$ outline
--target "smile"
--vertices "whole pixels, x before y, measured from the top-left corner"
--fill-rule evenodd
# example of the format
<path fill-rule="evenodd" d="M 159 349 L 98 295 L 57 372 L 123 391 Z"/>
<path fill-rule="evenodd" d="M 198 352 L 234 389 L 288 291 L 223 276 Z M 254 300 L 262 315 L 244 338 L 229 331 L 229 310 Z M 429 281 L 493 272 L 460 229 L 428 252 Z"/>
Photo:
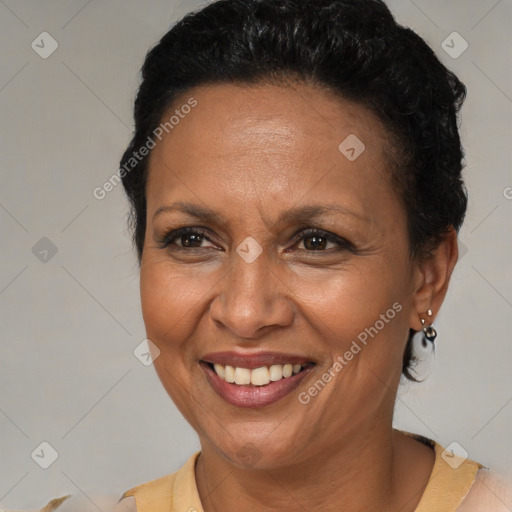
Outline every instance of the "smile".
<path fill-rule="evenodd" d="M 272 404 L 282 399 L 291 393 L 314 367 L 314 363 L 310 362 L 298 357 L 270 353 L 251 355 L 244 355 L 232 353 L 218 353 L 207 356 L 200 361 L 200 365 L 206 376 L 208 382 L 215 392 L 228 403 L 240 407 L 260 407 Z"/>
<path fill-rule="evenodd" d="M 275 382 L 299 373 L 303 365 L 287 363 L 289 364 L 265 366 L 253 369 L 229 366 L 225 366 L 218 364 L 214 364 L 213 368 L 217 375 L 226 382 L 238 385 L 247 385 L 262 386 L 267 385 L 271 382 Z"/>

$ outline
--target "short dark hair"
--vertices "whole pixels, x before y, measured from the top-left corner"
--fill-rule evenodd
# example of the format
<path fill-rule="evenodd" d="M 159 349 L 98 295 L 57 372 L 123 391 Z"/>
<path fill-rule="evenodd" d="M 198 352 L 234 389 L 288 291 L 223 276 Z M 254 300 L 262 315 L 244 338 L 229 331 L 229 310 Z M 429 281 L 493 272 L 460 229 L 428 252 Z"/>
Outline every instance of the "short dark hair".
<path fill-rule="evenodd" d="M 130 224 L 139 262 L 141 261 L 146 227 L 146 186 L 149 156 L 142 158 L 130 168 L 134 153 L 145 144 L 178 96 L 195 86 L 219 83 L 246 84 L 276 83 L 285 85 L 294 80 L 315 84 L 333 93 L 370 109 L 380 120 L 394 142 L 392 176 L 407 215 L 410 257 L 422 257 L 429 254 L 452 227 L 458 232 L 463 222 L 467 206 L 467 195 L 461 175 L 464 157 L 457 125 L 457 116 L 466 95 L 466 88 L 453 73 L 444 66 L 423 39 L 410 29 L 398 24 L 385 4 L 378 0 L 217 0 L 179 20 L 148 53 L 142 68 L 142 81 L 134 104 L 135 133 L 121 160 L 121 168 L 130 169 L 122 175 L 123 184 L 131 205 Z M 403 374 L 411 380 L 416 380 L 410 372 L 415 360 L 411 341 L 415 332 L 411 329 L 403 360 Z"/>

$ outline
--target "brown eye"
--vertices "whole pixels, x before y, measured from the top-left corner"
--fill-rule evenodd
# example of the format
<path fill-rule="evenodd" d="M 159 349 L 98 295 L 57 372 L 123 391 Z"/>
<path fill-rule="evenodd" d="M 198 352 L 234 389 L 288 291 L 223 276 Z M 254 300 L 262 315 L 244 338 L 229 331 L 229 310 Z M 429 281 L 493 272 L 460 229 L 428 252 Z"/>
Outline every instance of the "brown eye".
<path fill-rule="evenodd" d="M 320 230 L 316 229 L 298 234 L 295 238 L 297 242 L 302 242 L 306 251 L 311 252 L 313 251 L 324 252 L 333 247 L 327 247 L 328 244 L 332 244 L 339 250 L 347 249 L 350 250 L 354 250 L 354 246 L 348 241 L 334 234 Z"/>
<path fill-rule="evenodd" d="M 320 235 L 316 234 L 311 234 L 313 235 L 304 236 L 303 239 L 304 246 L 309 250 L 321 250 L 325 249 L 328 242 L 329 242 L 325 236 Z"/>
<path fill-rule="evenodd" d="M 163 239 L 159 241 L 160 248 L 166 248 L 171 246 L 175 249 L 187 249 L 185 248 L 198 249 L 206 248 L 209 247 L 200 245 L 205 241 L 211 242 L 207 235 L 206 231 L 198 228 L 192 228 L 188 227 L 172 231 L 166 235 Z"/>
<path fill-rule="evenodd" d="M 192 234 L 184 234 L 179 237 L 178 237 L 183 247 L 199 247 L 201 244 L 203 239 L 203 235 L 190 233 Z"/>

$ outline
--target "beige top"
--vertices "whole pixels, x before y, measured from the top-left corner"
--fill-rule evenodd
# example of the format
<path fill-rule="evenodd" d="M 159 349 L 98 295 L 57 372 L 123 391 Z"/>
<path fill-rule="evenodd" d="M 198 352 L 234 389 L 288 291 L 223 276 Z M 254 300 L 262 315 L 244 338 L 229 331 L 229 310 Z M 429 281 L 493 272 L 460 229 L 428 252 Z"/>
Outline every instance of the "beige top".
<path fill-rule="evenodd" d="M 435 449 L 435 462 L 427 485 L 415 512 L 454 512 L 468 493 L 474 481 L 478 470 L 484 466 L 469 459 L 464 459 L 447 451 L 440 445 L 434 441 L 421 436 L 403 432 Z M 204 512 L 200 500 L 195 478 L 195 465 L 200 452 L 197 452 L 189 458 L 182 468 L 174 473 L 138 486 L 124 493 L 123 498 L 133 496 L 136 502 L 137 512 Z"/>

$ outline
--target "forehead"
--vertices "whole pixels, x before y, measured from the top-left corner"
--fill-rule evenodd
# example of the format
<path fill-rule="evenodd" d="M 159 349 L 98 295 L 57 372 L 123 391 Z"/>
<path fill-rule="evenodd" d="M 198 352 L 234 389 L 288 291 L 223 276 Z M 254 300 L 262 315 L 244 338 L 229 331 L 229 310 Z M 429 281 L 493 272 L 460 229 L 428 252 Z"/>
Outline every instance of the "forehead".
<path fill-rule="evenodd" d="M 186 114 L 182 114 L 179 121 L 157 144 L 150 157 L 147 191 L 148 195 L 148 208 L 154 210 L 164 201 L 186 195 L 203 203 L 217 202 L 220 207 L 226 200 L 239 202 L 241 207 L 249 201 L 275 200 L 287 196 L 295 202 L 307 192 L 322 197 L 327 201 L 342 199 L 347 203 L 356 203 L 362 199 L 359 195 L 382 197 L 384 187 L 388 187 L 387 194 L 392 194 L 389 184 L 389 165 L 386 157 L 387 133 L 373 113 L 362 106 L 335 96 L 327 90 L 304 84 L 296 84 L 287 86 L 217 84 L 192 88 L 180 97 L 163 117 L 164 122 L 192 97 L 198 104 Z"/>
<path fill-rule="evenodd" d="M 211 149 L 214 141 L 222 144 L 222 149 L 242 153 L 249 147 L 264 145 L 267 151 L 272 151 L 277 143 L 285 149 L 300 150 L 301 144 L 312 142 L 337 149 L 341 137 L 357 132 L 370 143 L 378 142 L 369 139 L 385 138 L 385 131 L 376 117 L 369 109 L 335 95 L 331 92 L 318 86 L 298 82 L 280 86 L 265 84 L 254 85 L 221 83 L 196 87 L 187 91 L 176 99 L 173 105 L 163 117 L 163 122 L 187 103 L 190 98 L 195 99 L 198 105 L 172 128 L 173 138 L 176 146 L 185 138 L 196 149 Z M 208 138 L 203 137 L 208 130 Z M 199 126 L 204 129 L 198 131 Z"/>

